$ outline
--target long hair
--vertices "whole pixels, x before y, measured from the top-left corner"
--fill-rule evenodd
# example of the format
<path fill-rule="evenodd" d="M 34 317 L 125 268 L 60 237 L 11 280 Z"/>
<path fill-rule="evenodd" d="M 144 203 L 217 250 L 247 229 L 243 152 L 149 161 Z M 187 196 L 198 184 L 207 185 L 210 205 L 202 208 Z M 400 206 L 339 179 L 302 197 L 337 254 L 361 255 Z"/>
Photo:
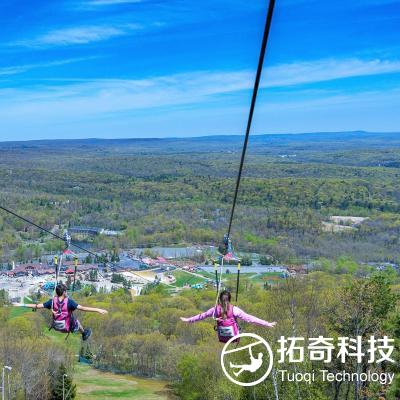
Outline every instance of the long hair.
<path fill-rule="evenodd" d="M 222 318 L 225 319 L 227 318 L 228 309 L 231 299 L 231 294 L 229 291 L 225 290 L 221 292 L 219 296 L 219 303 L 221 307 L 222 314 Z"/>

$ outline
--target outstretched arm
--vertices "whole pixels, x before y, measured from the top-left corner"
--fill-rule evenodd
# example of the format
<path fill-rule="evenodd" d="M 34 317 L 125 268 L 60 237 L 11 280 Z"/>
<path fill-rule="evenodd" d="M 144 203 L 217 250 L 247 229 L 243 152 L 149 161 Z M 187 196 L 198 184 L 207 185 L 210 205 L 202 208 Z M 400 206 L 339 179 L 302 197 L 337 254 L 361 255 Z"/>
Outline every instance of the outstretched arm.
<path fill-rule="evenodd" d="M 205 312 L 199 314 L 188 318 L 181 317 L 181 320 L 184 322 L 192 323 L 200 321 L 213 316 L 215 310 L 214 306 L 213 308 L 211 308 Z"/>
<path fill-rule="evenodd" d="M 263 320 L 251 315 L 246 313 L 238 307 L 235 306 L 233 309 L 233 313 L 235 318 L 238 318 L 246 322 L 266 327 L 274 327 L 276 324 L 276 322 L 270 322 Z"/>
<path fill-rule="evenodd" d="M 103 309 L 97 308 L 87 307 L 79 305 L 78 305 L 77 309 L 86 312 L 95 312 L 101 314 L 107 314 L 108 312 L 108 311 Z"/>
<path fill-rule="evenodd" d="M 13 306 L 18 307 L 23 307 L 37 309 L 42 309 L 44 308 L 43 304 L 28 304 L 16 303 L 12 303 Z"/>

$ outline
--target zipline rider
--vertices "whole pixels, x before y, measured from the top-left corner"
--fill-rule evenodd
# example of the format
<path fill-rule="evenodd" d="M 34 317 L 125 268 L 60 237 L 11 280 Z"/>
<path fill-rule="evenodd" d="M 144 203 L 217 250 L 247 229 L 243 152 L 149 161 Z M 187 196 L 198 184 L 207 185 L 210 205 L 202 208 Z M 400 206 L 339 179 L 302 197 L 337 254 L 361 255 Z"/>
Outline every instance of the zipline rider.
<path fill-rule="evenodd" d="M 108 313 L 108 311 L 103 309 L 83 306 L 77 303 L 67 295 L 67 286 L 60 282 L 56 287 L 56 295 L 51 299 L 42 304 L 13 304 L 16 306 L 31 308 L 34 310 L 46 308 L 52 311 L 52 317 L 53 315 L 52 323 L 48 330 L 53 329 L 59 332 L 66 333 L 75 333 L 79 331 L 81 333 L 83 342 L 84 341 L 88 340 L 91 335 L 92 331 L 90 328 L 84 329 L 81 323 L 74 317 L 73 312 L 76 310 L 87 312 L 95 312 L 103 315 Z"/>

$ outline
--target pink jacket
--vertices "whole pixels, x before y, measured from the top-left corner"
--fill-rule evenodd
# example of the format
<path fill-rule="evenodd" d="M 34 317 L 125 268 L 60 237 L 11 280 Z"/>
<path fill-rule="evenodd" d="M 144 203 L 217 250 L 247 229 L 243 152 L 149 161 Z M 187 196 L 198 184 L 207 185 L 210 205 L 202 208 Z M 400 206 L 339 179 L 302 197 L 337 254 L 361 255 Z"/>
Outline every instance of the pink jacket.
<path fill-rule="evenodd" d="M 246 313 L 237 306 L 233 306 L 233 316 L 246 322 L 266 327 L 270 327 L 270 323 L 266 321 Z M 206 311 L 190 318 L 189 318 L 187 322 L 192 323 L 197 322 L 202 320 L 213 316 L 215 312 L 215 306 Z"/>

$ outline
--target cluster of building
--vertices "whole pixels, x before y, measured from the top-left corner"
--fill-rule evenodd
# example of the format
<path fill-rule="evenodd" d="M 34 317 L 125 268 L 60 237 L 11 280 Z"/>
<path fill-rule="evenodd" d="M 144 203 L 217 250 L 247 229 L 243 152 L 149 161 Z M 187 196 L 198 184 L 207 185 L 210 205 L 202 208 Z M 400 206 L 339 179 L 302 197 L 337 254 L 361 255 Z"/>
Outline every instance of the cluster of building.
<path fill-rule="evenodd" d="M 12 270 L 0 270 L 0 276 L 6 276 L 11 278 L 27 276 L 41 276 L 51 274 L 55 274 L 55 265 L 47 263 L 32 262 L 32 263 L 13 264 Z M 74 261 L 63 261 L 60 271 L 68 275 L 70 274 L 74 274 Z M 78 264 L 77 271 L 80 273 L 98 269 L 98 264 Z"/>
<path fill-rule="evenodd" d="M 4 270 L 0 271 L 0 276 L 16 277 L 29 276 L 29 275 L 38 276 L 54 273 L 54 267 L 49 266 L 48 264 L 36 263 L 25 263 L 27 264 L 13 265 L 12 270 Z"/>

